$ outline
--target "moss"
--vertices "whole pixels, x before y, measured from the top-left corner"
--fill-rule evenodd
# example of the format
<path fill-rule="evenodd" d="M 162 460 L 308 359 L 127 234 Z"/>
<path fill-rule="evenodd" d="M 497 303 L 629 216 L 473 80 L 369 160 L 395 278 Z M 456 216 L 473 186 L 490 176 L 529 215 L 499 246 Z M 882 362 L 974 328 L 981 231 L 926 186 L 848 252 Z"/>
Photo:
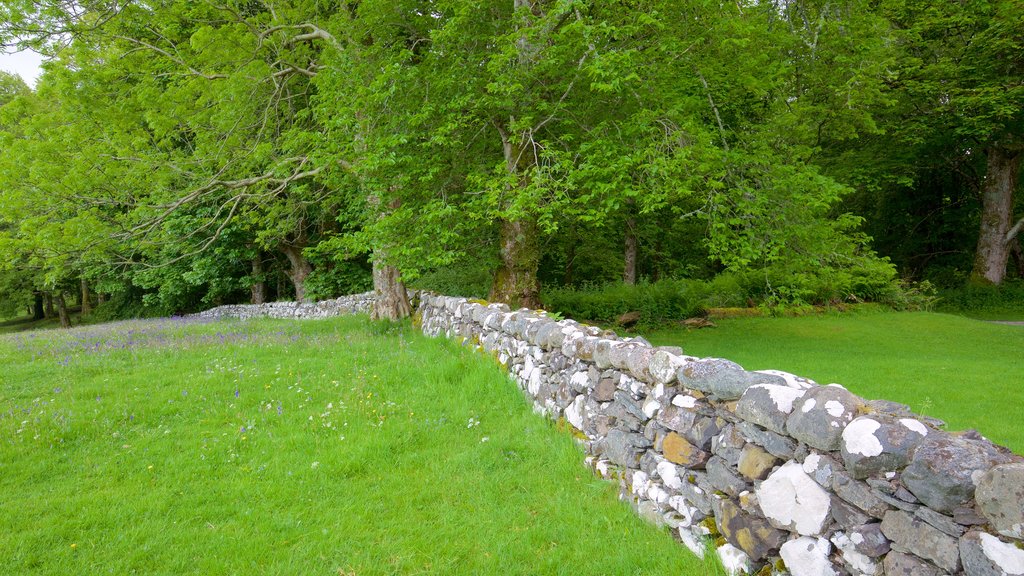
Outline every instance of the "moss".
<path fill-rule="evenodd" d="M 468 299 L 467 302 L 475 304 L 479 304 L 484 306 L 488 306 L 489 302 L 485 300 L 481 299 Z"/>
<path fill-rule="evenodd" d="M 412 314 L 411 319 L 412 324 L 415 328 L 422 329 L 422 311 L 418 310 Z"/>
<path fill-rule="evenodd" d="M 711 532 L 708 536 L 715 537 L 720 535 L 715 519 L 712 515 L 703 519 L 699 524 Z"/>

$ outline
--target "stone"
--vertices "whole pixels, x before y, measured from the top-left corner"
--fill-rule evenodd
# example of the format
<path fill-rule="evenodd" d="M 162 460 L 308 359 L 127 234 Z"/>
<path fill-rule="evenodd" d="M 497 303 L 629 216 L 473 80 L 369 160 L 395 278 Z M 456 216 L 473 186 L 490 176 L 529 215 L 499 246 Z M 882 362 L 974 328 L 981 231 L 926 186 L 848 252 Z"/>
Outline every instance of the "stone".
<path fill-rule="evenodd" d="M 640 421 L 645 421 L 649 418 L 639 403 L 627 392 L 622 390 L 619 390 L 614 393 L 613 402 L 620 404 L 627 412 Z"/>
<path fill-rule="evenodd" d="M 848 503 L 837 496 L 833 494 L 831 497 L 831 512 L 833 518 L 840 528 L 845 529 L 851 529 L 857 526 L 869 523 L 873 518 L 869 516 L 853 505 Z"/>
<path fill-rule="evenodd" d="M 615 380 L 611 378 L 601 378 L 595 388 L 593 395 L 594 399 L 600 402 L 608 402 L 614 399 L 614 395 L 617 389 L 617 385 Z"/>
<path fill-rule="evenodd" d="M 909 463 L 912 452 L 927 435 L 929 430 L 922 422 L 911 418 L 896 418 L 885 416 L 871 415 L 856 418 L 847 425 L 842 433 L 841 453 L 845 466 L 854 478 L 861 479 L 878 473 L 899 470 Z"/>
<path fill-rule="evenodd" d="M 788 461 L 776 470 L 757 487 L 756 492 L 763 515 L 776 527 L 796 532 L 804 536 L 815 536 L 820 535 L 830 519 L 831 502 L 830 495 L 804 472 L 801 465 L 794 461 Z"/>
<path fill-rule="evenodd" d="M 708 459 L 711 455 L 695 447 L 689 442 L 681 436 L 675 432 L 669 432 L 664 439 L 662 443 L 662 451 L 665 458 L 674 463 L 690 468 L 698 469 L 703 468 Z"/>
<path fill-rule="evenodd" d="M 748 489 L 747 483 L 729 467 L 727 463 L 719 457 L 715 456 L 709 459 L 705 465 L 707 473 L 707 479 L 714 491 L 721 492 L 733 498 L 737 498 L 740 493 Z"/>
<path fill-rule="evenodd" d="M 915 449 L 911 462 L 903 472 L 901 478 L 905 487 L 927 506 L 939 512 L 948 512 L 971 501 L 975 494 L 976 482 L 990 468 L 1009 462 L 1010 456 L 999 451 L 989 442 L 946 433 L 933 432 Z"/>
<path fill-rule="evenodd" d="M 716 455 L 722 457 L 730 466 L 737 466 L 742 452 L 742 449 L 747 443 L 746 439 L 742 436 L 733 424 L 727 424 L 718 434 L 712 438 L 711 445 L 711 452 Z"/>
<path fill-rule="evenodd" d="M 747 444 L 743 449 L 741 453 L 738 465 L 738 472 L 749 480 L 761 480 L 767 477 L 774 467 L 779 463 L 779 459 L 768 453 L 756 445 L 752 444 Z"/>
<path fill-rule="evenodd" d="M 656 503 L 650 500 L 642 500 L 637 505 L 636 512 L 644 520 L 658 528 L 663 528 L 666 524 L 665 520 L 661 512 Z"/>
<path fill-rule="evenodd" d="M 698 418 L 691 428 L 683 433 L 686 438 L 699 448 L 706 451 L 711 448 L 712 440 L 720 431 L 725 422 L 719 418 L 709 417 Z"/>
<path fill-rule="evenodd" d="M 741 417 L 776 433 L 784 434 L 788 416 L 792 412 L 795 401 L 804 395 L 805 391 L 784 385 L 768 384 L 759 384 L 747 388 L 740 397 L 736 412 Z"/>
<path fill-rule="evenodd" d="M 878 558 L 888 553 L 891 549 L 890 542 L 881 531 L 881 524 L 876 522 L 858 526 L 846 532 L 855 550 L 859 553 L 871 558 Z"/>
<path fill-rule="evenodd" d="M 891 509 L 889 505 L 879 499 L 863 481 L 856 480 L 844 472 L 837 471 L 833 476 L 832 490 L 838 497 L 862 510 L 872 517 L 880 519 Z"/>
<path fill-rule="evenodd" d="M 727 543 L 715 549 L 724 569 L 729 576 L 737 576 L 741 574 L 749 574 L 751 571 L 751 565 L 749 557 L 741 550 L 731 544 Z"/>
<path fill-rule="evenodd" d="M 831 545 L 829 541 L 823 538 L 815 538 L 804 536 L 787 542 L 781 546 L 779 554 L 785 563 L 787 569 L 792 576 L 839 576 L 829 557 L 831 550 Z"/>
<path fill-rule="evenodd" d="M 830 540 L 840 552 L 844 563 L 851 569 L 852 573 L 865 576 L 878 576 L 882 571 L 881 563 L 874 558 L 866 555 L 858 551 L 850 536 L 844 532 L 840 531 L 835 533 L 831 536 Z"/>
<path fill-rule="evenodd" d="M 966 576 L 989 576 L 1024 575 L 1024 550 L 1005 542 L 990 534 L 976 531 L 972 531 L 963 536 L 959 542 L 959 550 Z"/>
<path fill-rule="evenodd" d="M 781 378 L 767 374 L 751 373 L 744 370 L 737 364 L 727 360 L 716 358 L 708 358 L 692 361 L 687 363 L 678 370 L 676 375 L 677 379 L 683 386 L 713 395 L 721 400 L 734 400 L 740 398 L 744 390 L 753 385 L 765 383 L 780 383 L 784 382 Z"/>
<path fill-rule="evenodd" d="M 601 454 L 614 463 L 627 468 L 637 468 L 642 453 L 653 444 L 640 434 L 626 432 L 618 429 L 611 429 L 601 442 L 602 446 Z"/>
<path fill-rule="evenodd" d="M 643 422 L 636 415 L 620 402 L 610 402 L 605 405 L 603 409 L 605 414 L 613 418 L 616 427 L 624 427 L 631 431 L 636 432 L 640 431 L 643 426 Z"/>
<path fill-rule="evenodd" d="M 656 350 L 652 356 L 647 368 L 655 382 L 666 385 L 676 381 L 676 372 L 688 361 L 679 354 L 663 350 Z"/>
<path fill-rule="evenodd" d="M 968 507 L 960 507 L 953 510 L 953 518 L 956 523 L 965 526 L 974 526 L 986 524 L 988 520 L 979 514 L 974 508 Z"/>
<path fill-rule="evenodd" d="M 687 408 L 682 408 L 673 404 L 666 407 L 657 414 L 656 420 L 664 427 L 684 435 L 694 426 L 697 418 L 697 414 L 696 410 Z"/>
<path fill-rule="evenodd" d="M 629 342 L 615 342 L 610 348 L 608 354 L 609 361 L 614 368 L 621 370 L 627 370 L 628 358 L 632 351 L 640 346 Z"/>
<path fill-rule="evenodd" d="M 933 565 L 911 555 L 893 551 L 887 554 L 883 562 L 883 567 L 885 576 L 945 576 L 944 572 Z"/>
<path fill-rule="evenodd" d="M 840 450 L 841 444 L 842 432 L 864 406 L 864 401 L 840 386 L 833 384 L 813 388 L 806 391 L 803 396 L 796 400 L 792 412 L 787 420 L 786 429 L 789 435 L 813 448 L 829 451 Z"/>
<path fill-rule="evenodd" d="M 715 520 L 720 533 L 728 542 L 741 550 L 752 560 L 756 562 L 764 559 L 779 549 L 786 540 L 787 535 L 783 532 L 774 528 L 764 520 L 743 512 L 735 503 L 729 500 L 715 500 L 714 505 Z"/>
<path fill-rule="evenodd" d="M 904 511 L 892 510 L 884 515 L 880 528 L 883 534 L 893 543 L 893 547 L 901 551 L 907 551 L 919 557 L 932 562 L 941 569 L 951 573 L 957 571 L 961 568 L 957 539 L 945 534 L 923 521 Z"/>
<path fill-rule="evenodd" d="M 611 347 L 618 342 L 617 341 L 604 338 L 598 340 L 594 347 L 593 360 L 596 366 L 600 369 L 606 369 L 612 366 L 610 355 Z"/>
<path fill-rule="evenodd" d="M 762 447 L 771 454 L 783 459 L 792 459 L 795 455 L 797 446 L 796 442 L 792 439 L 777 433 L 762 429 L 753 423 L 747 422 L 740 422 L 737 427 L 741 434 L 750 441 Z"/>
<path fill-rule="evenodd" d="M 950 536 L 957 538 L 963 535 L 965 529 L 960 525 L 955 522 L 953 518 L 944 515 L 925 507 L 921 507 L 916 509 L 914 513 L 916 517 L 926 522 L 933 527 Z"/>
<path fill-rule="evenodd" d="M 758 373 L 774 376 L 781 378 L 786 386 L 800 390 L 805 390 L 817 386 L 816 382 L 805 377 L 797 376 L 787 372 L 776 370 L 759 370 Z"/>
<path fill-rule="evenodd" d="M 650 383 L 657 383 L 649 369 L 650 363 L 655 352 L 652 348 L 644 346 L 639 346 L 630 350 L 627 356 L 626 363 L 626 367 L 633 376 L 642 381 Z"/>
<path fill-rule="evenodd" d="M 995 530 L 1002 535 L 1018 539 L 1024 538 L 1024 463 L 1010 463 L 997 466 L 982 474 L 978 482 L 975 497 L 979 509 L 982 515 L 989 520 Z"/>
<path fill-rule="evenodd" d="M 811 476 L 819 485 L 827 488 L 831 488 L 833 475 L 836 470 L 840 469 L 839 463 L 830 456 L 817 453 L 810 453 L 803 459 L 803 466 L 804 472 Z"/>

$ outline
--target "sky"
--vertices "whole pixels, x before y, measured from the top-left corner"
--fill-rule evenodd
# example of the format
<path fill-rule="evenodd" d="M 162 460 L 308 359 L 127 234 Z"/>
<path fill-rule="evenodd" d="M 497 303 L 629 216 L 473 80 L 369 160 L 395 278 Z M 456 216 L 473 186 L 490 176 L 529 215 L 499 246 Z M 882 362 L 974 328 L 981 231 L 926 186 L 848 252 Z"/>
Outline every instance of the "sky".
<path fill-rule="evenodd" d="M 23 51 L 12 54 L 5 53 L 0 50 L 0 70 L 19 74 L 28 85 L 34 87 L 37 79 L 41 72 L 40 67 L 42 60 L 42 56 L 32 51 Z"/>

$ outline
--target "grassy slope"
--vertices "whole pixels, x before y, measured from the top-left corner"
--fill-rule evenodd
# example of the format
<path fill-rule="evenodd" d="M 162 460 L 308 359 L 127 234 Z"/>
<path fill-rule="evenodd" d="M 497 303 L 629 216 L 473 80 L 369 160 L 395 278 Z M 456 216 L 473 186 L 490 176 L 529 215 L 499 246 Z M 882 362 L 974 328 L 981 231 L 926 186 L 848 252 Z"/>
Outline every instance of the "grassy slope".
<path fill-rule="evenodd" d="M 821 383 L 838 382 L 866 398 L 883 398 L 908 404 L 917 412 L 946 420 L 951 431 L 975 428 L 993 440 L 1024 455 L 1024 429 L 1019 422 L 1024 411 L 1024 327 L 998 325 L 951 315 L 928 313 L 866 313 L 849 315 L 828 315 L 793 318 L 763 318 L 720 320 L 716 329 L 689 331 L 678 329 L 658 331 L 647 335 L 653 343 L 681 345 L 688 354 L 729 358 L 749 369 L 779 369 L 815 379 Z"/>
<path fill-rule="evenodd" d="M 614 486 L 594 478 L 581 464 L 582 454 L 573 441 L 531 411 L 521 395 L 493 363 L 448 342 L 427 340 L 410 329 L 385 333 L 362 319 L 301 322 L 266 321 L 186 327 L 141 323 L 0 336 L 0 574 L 327 574 L 331 575 L 422 574 L 698 574 L 714 572 L 665 534 L 647 526 L 616 498 Z"/>

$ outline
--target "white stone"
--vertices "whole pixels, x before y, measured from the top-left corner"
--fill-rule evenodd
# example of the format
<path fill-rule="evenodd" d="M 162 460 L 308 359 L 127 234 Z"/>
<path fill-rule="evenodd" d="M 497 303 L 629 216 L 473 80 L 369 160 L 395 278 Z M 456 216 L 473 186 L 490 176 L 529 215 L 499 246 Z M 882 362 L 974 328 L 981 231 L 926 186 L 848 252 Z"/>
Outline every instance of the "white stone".
<path fill-rule="evenodd" d="M 677 394 L 672 400 L 672 404 L 679 407 L 686 408 L 694 408 L 697 403 L 697 399 L 692 396 L 681 394 Z"/>
<path fill-rule="evenodd" d="M 570 379 L 570 383 L 574 388 L 579 389 L 586 389 L 590 383 L 589 374 L 585 371 L 581 371 L 574 373 Z"/>
<path fill-rule="evenodd" d="M 806 400 L 801 409 L 803 413 L 807 413 L 816 406 L 816 400 L 813 398 Z"/>
<path fill-rule="evenodd" d="M 647 398 L 643 405 L 642 410 L 648 418 L 652 418 L 660 411 L 661 407 L 660 403 L 652 396 Z"/>
<path fill-rule="evenodd" d="M 583 411 L 585 403 L 585 399 L 584 395 L 578 395 L 570 405 L 565 410 L 565 416 L 567 421 L 578 430 L 583 431 L 584 427 Z"/>
<path fill-rule="evenodd" d="M 660 505 L 668 504 L 669 498 L 669 494 L 660 487 L 652 484 L 648 486 L 647 497 Z"/>
<path fill-rule="evenodd" d="M 808 474 L 813 474 L 818 468 L 819 463 L 821 458 L 819 454 L 815 453 L 810 453 L 805 459 L 802 466 L 803 471 Z"/>
<path fill-rule="evenodd" d="M 828 558 L 831 548 L 829 541 L 823 538 L 814 538 L 803 536 L 794 540 L 789 541 L 782 545 L 779 553 L 792 576 L 836 576 L 837 574 Z"/>
<path fill-rule="evenodd" d="M 758 388 L 766 390 L 778 410 L 783 413 L 788 414 L 792 412 L 794 401 L 803 396 L 804 391 L 786 386 L 767 384 L 761 384 L 750 387 L 753 388 Z"/>
<path fill-rule="evenodd" d="M 695 555 L 699 558 L 703 560 L 706 550 L 706 546 L 703 537 L 696 536 L 690 528 L 681 525 L 678 530 L 678 533 L 683 544 Z"/>
<path fill-rule="evenodd" d="M 657 383 L 666 384 L 671 382 L 676 379 L 676 372 L 686 363 L 686 359 L 660 349 L 652 355 L 648 370 L 654 378 Z"/>
<path fill-rule="evenodd" d="M 649 483 L 649 478 L 647 473 L 638 470 L 633 473 L 631 489 L 633 493 L 645 497 Z"/>
<path fill-rule="evenodd" d="M 855 544 L 863 542 L 863 536 L 859 533 L 855 532 L 852 536 L 848 536 L 843 532 L 837 532 L 831 537 L 831 542 L 842 552 L 842 556 L 845 562 L 853 569 L 855 574 L 861 574 L 865 576 L 878 576 L 881 572 L 881 565 L 870 557 L 857 551 Z"/>
<path fill-rule="evenodd" d="M 678 489 L 682 487 L 682 480 L 678 475 L 678 469 L 674 463 L 667 461 L 663 461 L 658 464 L 656 469 L 659 476 L 667 487 L 671 489 Z"/>
<path fill-rule="evenodd" d="M 922 435 L 923 436 L 927 436 L 928 432 L 928 428 L 921 422 L 915 419 L 905 418 L 899 420 L 900 424 L 909 429 Z"/>
<path fill-rule="evenodd" d="M 880 423 L 870 418 L 859 417 L 846 426 L 842 434 L 842 438 L 845 450 L 851 454 L 857 454 L 868 457 L 876 456 L 882 453 L 884 449 L 878 438 L 874 435 L 881 427 Z"/>
<path fill-rule="evenodd" d="M 535 367 L 529 372 L 528 381 L 528 385 L 527 387 L 529 392 L 532 396 L 536 396 L 539 392 L 541 381 L 541 367 Z"/>
<path fill-rule="evenodd" d="M 717 548 L 717 553 L 727 574 L 731 576 L 737 576 L 741 574 L 748 574 L 750 571 L 750 559 L 746 553 L 732 545 L 727 543 Z"/>
<path fill-rule="evenodd" d="M 825 403 L 825 409 L 832 417 L 837 418 L 841 417 L 845 411 L 845 409 L 842 403 L 835 400 L 830 400 Z"/>
<path fill-rule="evenodd" d="M 759 370 L 756 372 L 764 374 L 771 375 L 783 378 L 786 382 L 786 386 L 796 389 L 802 390 L 806 390 L 816 385 L 815 381 L 803 377 L 797 376 L 787 372 L 776 370 Z"/>
<path fill-rule="evenodd" d="M 986 533 L 981 533 L 980 538 L 982 549 L 985 555 L 1006 574 L 1014 576 L 1024 575 L 1024 550 L 1019 549 L 1014 545 L 1002 542 L 996 537 Z"/>
<path fill-rule="evenodd" d="M 772 473 L 755 491 L 762 511 L 766 518 L 777 527 L 797 532 L 803 536 L 819 535 L 830 514 L 830 496 L 813 479 L 804 472 L 801 464 L 791 460 Z"/>

